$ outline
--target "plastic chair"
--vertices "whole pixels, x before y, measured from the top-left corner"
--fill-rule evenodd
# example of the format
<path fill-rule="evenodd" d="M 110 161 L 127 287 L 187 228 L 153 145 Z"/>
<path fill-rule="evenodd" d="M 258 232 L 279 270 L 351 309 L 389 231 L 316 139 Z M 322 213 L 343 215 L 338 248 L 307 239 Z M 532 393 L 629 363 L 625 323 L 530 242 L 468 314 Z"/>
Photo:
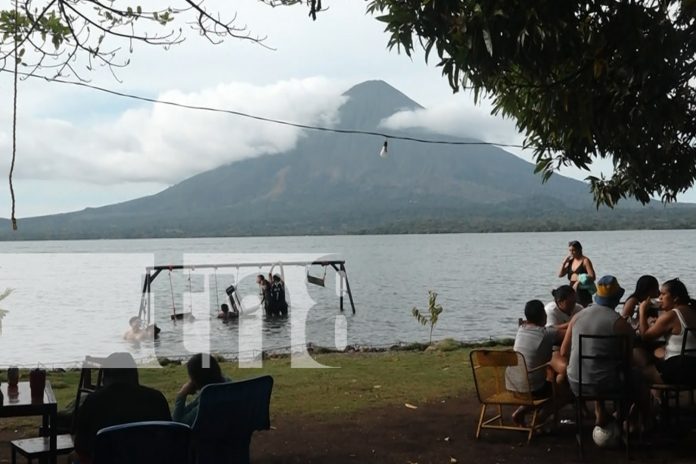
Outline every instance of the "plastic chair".
<path fill-rule="evenodd" d="M 578 369 L 578 391 L 575 396 L 576 402 L 576 437 L 579 450 L 580 458 L 584 460 L 584 446 L 582 430 L 583 426 L 583 405 L 585 401 L 613 401 L 617 406 L 619 424 L 627 419 L 630 406 L 630 392 L 629 387 L 630 377 L 631 339 L 626 335 L 594 335 L 580 334 L 578 345 L 579 364 Z M 583 384 L 583 365 L 590 367 L 595 362 L 617 371 L 618 386 L 614 389 L 589 391 L 588 384 Z M 601 354 L 593 355 L 585 354 L 583 347 L 598 343 L 602 345 Z M 626 455 L 630 457 L 629 435 L 625 434 Z"/>
<path fill-rule="evenodd" d="M 273 379 L 271 375 L 235 382 L 208 385 L 201 390 L 198 413 L 193 425 L 193 461 L 198 464 L 242 464 L 250 462 L 250 444 L 253 431 L 270 429 L 269 410 Z"/>
<path fill-rule="evenodd" d="M 94 464 L 188 464 L 191 432 L 191 428 L 187 425 L 173 422 L 157 421 L 146 421 L 107 427 L 97 432 L 95 447 Z"/>
<path fill-rule="evenodd" d="M 521 353 L 510 350 L 490 350 L 480 349 L 471 351 L 470 358 L 477 395 L 481 405 L 480 415 L 476 431 L 476 439 L 480 438 L 481 429 L 515 430 L 527 432 L 529 442 L 535 432 L 539 430 L 543 424 L 537 422 L 539 418 L 539 409 L 553 398 L 535 399 L 530 390 L 528 377 L 529 373 L 539 369 L 547 369 L 546 363 L 528 372 L 524 357 Z M 516 424 L 512 422 L 506 423 L 503 419 L 503 406 L 530 406 L 533 410 L 532 422 L 528 426 Z M 514 386 L 516 391 L 508 390 L 506 384 L 506 373 L 509 368 L 520 369 L 520 384 Z M 490 418 L 486 419 L 486 415 L 488 406 L 496 406 L 497 414 Z"/>
<path fill-rule="evenodd" d="M 694 392 L 696 388 L 696 348 L 687 348 L 687 341 L 689 337 L 696 338 L 696 328 L 685 328 L 682 343 L 679 361 L 680 365 L 679 371 L 680 375 L 676 382 L 667 384 L 663 383 L 651 385 L 651 389 L 658 391 L 660 394 L 663 416 L 669 426 L 672 408 L 671 404 L 674 400 L 675 421 L 678 426 L 680 422 L 680 399 L 682 392 L 689 392 L 690 400 L 692 407 L 694 404 Z"/>

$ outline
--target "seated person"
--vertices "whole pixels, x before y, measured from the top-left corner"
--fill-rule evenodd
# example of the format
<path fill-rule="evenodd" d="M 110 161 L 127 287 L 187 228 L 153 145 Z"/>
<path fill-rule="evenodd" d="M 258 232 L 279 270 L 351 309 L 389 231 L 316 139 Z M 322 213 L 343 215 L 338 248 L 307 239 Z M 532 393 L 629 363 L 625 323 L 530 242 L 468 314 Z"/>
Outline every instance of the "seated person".
<path fill-rule="evenodd" d="M 533 372 L 529 372 L 538 367 L 551 362 L 554 344 L 558 344 L 561 338 L 560 334 L 554 327 L 545 327 L 547 318 L 543 303 L 538 300 L 533 300 L 526 303 L 525 308 L 526 321 L 522 321 L 519 328 L 515 339 L 514 350 L 524 356 L 527 369 L 530 375 L 525 380 L 523 368 L 511 367 L 506 370 L 506 388 L 511 391 L 524 392 L 531 391 L 534 398 L 545 398 L 550 396 L 552 391 L 551 384 L 546 379 L 546 369 L 540 369 Z M 525 416 L 532 408 L 528 406 L 521 406 L 513 413 L 512 420 L 522 426 L 525 422 Z M 563 370 L 565 366 L 557 366 L 559 370 Z M 529 386 L 527 391 L 527 381 Z"/>
<path fill-rule="evenodd" d="M 577 313 L 571 320 L 562 343 L 560 353 L 568 362 L 567 375 L 571 390 L 576 396 L 579 391 L 579 335 L 631 335 L 633 331 L 629 323 L 617 313 L 615 309 L 624 293 L 616 278 L 612 276 L 604 276 L 597 281 L 597 292 L 594 297 L 594 304 Z M 616 391 L 621 385 L 618 360 L 585 360 L 583 364 L 583 382 L 582 386 L 583 394 L 598 394 Z M 598 355 L 614 352 L 621 348 L 612 340 L 585 340 L 583 347 L 583 355 Z M 596 425 L 605 426 L 609 421 L 611 417 L 606 410 L 603 402 L 597 401 L 595 405 Z"/>
<path fill-rule="evenodd" d="M 645 371 L 646 376 L 651 383 L 679 383 L 696 384 L 696 358 L 687 354 L 682 360 L 681 356 L 685 327 L 696 327 L 696 301 L 691 299 L 684 284 L 676 278 L 664 283 L 660 289 L 660 300 L 662 312 L 653 325 L 649 325 L 649 316 L 652 302 L 646 298 L 639 306 L 639 329 L 643 341 L 650 342 L 661 337 L 665 337 L 664 357 L 656 359 L 654 364 L 647 365 Z M 688 349 L 696 349 L 696 337 L 691 333 L 684 346 Z"/>
<path fill-rule="evenodd" d="M 572 317 L 583 309 L 583 306 L 577 304 L 577 298 L 576 291 L 569 285 L 562 285 L 550 292 L 555 300 L 546 305 L 545 309 L 547 316 L 546 327 L 555 327 L 560 330 L 565 330 Z"/>
<path fill-rule="evenodd" d="M 103 365 L 103 387 L 88 395 L 79 409 L 76 421 L 74 443 L 76 453 L 79 457 L 80 464 L 90 464 L 93 459 L 96 434 L 101 429 L 109 426 L 142 421 L 170 421 L 171 417 L 167 401 L 160 391 L 139 385 L 138 371 L 133 357 L 128 353 L 113 353 L 105 359 Z"/>
<path fill-rule="evenodd" d="M 651 300 L 658 297 L 660 293 L 660 287 L 656 277 L 649 275 L 643 275 L 637 280 L 635 291 L 625 300 L 621 314 L 637 330 L 639 323 L 637 311 L 640 304 L 646 300 Z M 657 318 L 657 311 L 653 309 L 651 312 L 652 317 Z"/>
<path fill-rule="evenodd" d="M 189 377 L 189 381 L 182 386 L 176 398 L 172 416 L 174 421 L 190 425 L 195 421 L 198 411 L 200 396 L 197 396 L 186 405 L 187 396 L 199 392 L 205 386 L 210 384 L 227 382 L 230 379 L 223 377 L 220 367 L 215 358 L 208 354 L 199 353 L 191 357 L 187 363 L 187 369 Z"/>

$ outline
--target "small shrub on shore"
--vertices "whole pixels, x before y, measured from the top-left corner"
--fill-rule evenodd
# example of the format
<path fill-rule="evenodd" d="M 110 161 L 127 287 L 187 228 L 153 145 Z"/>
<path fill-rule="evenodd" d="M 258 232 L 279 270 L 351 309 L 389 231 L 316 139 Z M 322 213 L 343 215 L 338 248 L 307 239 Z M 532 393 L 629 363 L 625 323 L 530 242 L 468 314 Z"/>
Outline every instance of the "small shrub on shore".
<path fill-rule="evenodd" d="M 437 293 L 431 290 L 429 292 L 428 315 L 424 315 L 417 307 L 412 307 L 412 314 L 417 321 L 423 326 L 430 325 L 429 344 L 432 344 L 432 334 L 440 315 L 443 311 L 443 307 L 437 303 Z"/>

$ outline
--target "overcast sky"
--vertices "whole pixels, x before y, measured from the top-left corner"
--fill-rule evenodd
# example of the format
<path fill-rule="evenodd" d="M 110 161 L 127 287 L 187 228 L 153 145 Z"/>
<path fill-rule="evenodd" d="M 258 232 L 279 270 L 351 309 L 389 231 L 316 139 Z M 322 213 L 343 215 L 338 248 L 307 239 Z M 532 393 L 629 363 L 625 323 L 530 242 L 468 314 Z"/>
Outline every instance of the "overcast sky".
<path fill-rule="evenodd" d="M 238 25 L 247 24 L 253 33 L 267 37 L 265 42 L 273 51 L 246 41 L 231 39 L 217 46 L 191 32 L 184 43 L 168 50 L 136 45 L 128 67 L 117 72 L 121 83 L 102 69 L 89 74 L 93 84 L 128 93 L 198 105 L 219 107 L 307 124 L 331 125 L 341 104 L 345 101 L 341 94 L 351 86 L 369 79 L 383 79 L 427 108 L 421 111 L 396 115 L 384 123 L 386 127 L 425 127 L 447 134 L 473 137 L 492 142 L 521 143 L 513 122 L 492 117 L 487 103 L 475 106 L 470 94 L 453 94 L 437 67 L 425 65 L 421 56 L 410 59 L 386 48 L 387 38 L 379 21 L 364 14 L 364 1 L 328 1 L 330 8 L 313 23 L 307 16 L 307 7 L 271 8 L 252 0 L 207 2 L 228 17 L 238 12 Z M 153 193 L 193 175 L 239 159 L 282 152 L 294 146 L 300 133 L 295 129 L 258 122 L 234 116 L 191 111 L 129 100 L 77 87 L 39 81 L 21 81 L 15 190 L 18 198 L 17 215 L 23 217 L 76 210 L 130 199 Z M 11 76 L 2 72 L 0 82 L 0 150 L 0 169 L 5 174 L 9 168 L 11 117 Z M 5 181 L 0 187 L 0 217 L 9 216 L 9 191 Z M 564 174 L 582 179 L 588 174 L 570 169 Z M 684 198 L 696 202 L 693 191 Z"/>

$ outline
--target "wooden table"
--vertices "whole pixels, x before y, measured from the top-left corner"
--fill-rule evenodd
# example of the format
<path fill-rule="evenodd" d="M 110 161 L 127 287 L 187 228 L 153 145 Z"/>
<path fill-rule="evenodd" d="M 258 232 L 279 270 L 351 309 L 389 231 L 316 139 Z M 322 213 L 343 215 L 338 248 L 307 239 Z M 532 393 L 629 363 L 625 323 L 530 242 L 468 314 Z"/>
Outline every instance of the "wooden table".
<path fill-rule="evenodd" d="M 50 383 L 47 379 L 43 398 L 33 399 L 31 396 L 29 381 L 21 382 L 20 381 L 16 390 L 10 390 L 7 383 L 3 382 L 0 388 L 4 397 L 3 405 L 0 408 L 0 418 L 7 417 L 42 416 L 42 429 L 44 433 L 48 432 L 49 444 L 49 462 L 55 464 L 57 456 L 56 422 L 57 416 L 57 403 Z"/>

